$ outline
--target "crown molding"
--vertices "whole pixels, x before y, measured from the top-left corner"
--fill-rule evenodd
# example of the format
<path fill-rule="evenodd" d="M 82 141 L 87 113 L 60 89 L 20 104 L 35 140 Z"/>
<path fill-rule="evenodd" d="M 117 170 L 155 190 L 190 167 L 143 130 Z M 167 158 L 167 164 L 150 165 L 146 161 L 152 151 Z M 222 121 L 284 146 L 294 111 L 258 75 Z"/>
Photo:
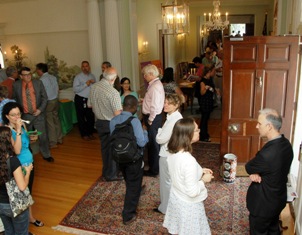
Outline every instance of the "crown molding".
<path fill-rule="evenodd" d="M 29 0 L 4 0 L 0 0 L 0 4 L 17 3 L 15 2 L 28 2 Z M 35 0 L 31 0 L 29 1 L 37 1 Z"/>

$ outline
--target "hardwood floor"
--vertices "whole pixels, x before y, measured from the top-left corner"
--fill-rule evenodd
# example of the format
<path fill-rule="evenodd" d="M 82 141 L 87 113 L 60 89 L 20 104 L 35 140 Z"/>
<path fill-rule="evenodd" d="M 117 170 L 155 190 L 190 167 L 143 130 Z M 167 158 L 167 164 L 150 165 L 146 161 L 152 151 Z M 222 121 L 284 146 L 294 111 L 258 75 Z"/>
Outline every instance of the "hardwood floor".
<path fill-rule="evenodd" d="M 37 235 L 67 234 L 53 230 L 51 227 L 58 225 L 58 224 L 101 174 L 101 170 L 102 164 L 101 160 L 99 139 L 91 141 L 85 141 L 80 138 L 77 128 L 74 128 L 64 139 L 64 143 L 57 148 L 51 150 L 52 154 L 55 159 L 55 163 L 49 163 L 42 159 L 40 154 L 35 155 L 35 178 L 33 191 L 33 195 L 35 202 L 33 206 L 33 212 L 36 219 L 41 220 L 46 224 L 40 228 L 30 225 L 30 231 Z"/>
<path fill-rule="evenodd" d="M 35 178 L 33 191 L 33 195 L 35 202 L 33 206 L 33 212 L 36 219 L 41 220 L 45 223 L 44 227 L 38 228 L 31 224 L 30 231 L 37 235 L 51 235 L 56 234 L 61 235 L 68 234 L 51 229 L 52 227 L 58 225 L 63 218 L 96 180 L 101 174 L 101 169 L 102 165 L 100 151 L 100 144 L 98 139 L 91 141 L 85 141 L 81 139 L 76 125 L 71 132 L 64 138 L 64 143 L 56 149 L 51 150 L 52 154 L 55 159 L 55 163 L 49 163 L 42 159 L 40 154 L 35 154 Z M 210 120 L 209 127 L 210 134 L 213 142 L 220 142 L 220 133 L 221 125 L 219 120 Z M 289 212 L 289 209 L 285 209 L 281 216 L 283 220 L 283 226 L 289 226 L 288 230 L 284 231 L 283 235 L 293 235 L 294 231 L 293 220 Z"/>

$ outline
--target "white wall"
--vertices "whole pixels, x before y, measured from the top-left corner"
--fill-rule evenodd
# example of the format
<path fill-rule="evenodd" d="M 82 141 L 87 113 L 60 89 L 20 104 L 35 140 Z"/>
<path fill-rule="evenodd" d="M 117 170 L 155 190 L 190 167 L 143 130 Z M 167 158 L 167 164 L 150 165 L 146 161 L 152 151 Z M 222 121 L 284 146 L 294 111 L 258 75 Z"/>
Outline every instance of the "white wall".
<path fill-rule="evenodd" d="M 87 25 L 87 16 L 86 1 L 80 0 L 51 0 L 51 2 L 47 0 L 30 0 L 26 1 L 14 1 L 0 5 L 0 39 L 3 51 L 7 51 L 7 58 L 11 60 L 13 56 L 10 49 L 11 46 L 16 45 L 26 54 L 29 60 L 24 61 L 32 66 L 39 62 L 44 62 L 44 51 L 48 46 L 50 54 L 54 55 L 60 60 L 64 60 L 69 66 L 76 65 L 80 65 L 82 60 L 89 60 Z"/>
<path fill-rule="evenodd" d="M 137 0 L 137 15 L 138 23 L 137 21 L 138 41 L 138 50 L 141 51 L 142 49 L 142 45 L 143 41 L 148 41 L 149 43 L 148 45 L 150 53 L 143 58 L 144 61 L 155 60 L 159 60 L 159 38 L 158 29 L 160 28 L 161 20 L 161 3 L 164 0 Z"/>

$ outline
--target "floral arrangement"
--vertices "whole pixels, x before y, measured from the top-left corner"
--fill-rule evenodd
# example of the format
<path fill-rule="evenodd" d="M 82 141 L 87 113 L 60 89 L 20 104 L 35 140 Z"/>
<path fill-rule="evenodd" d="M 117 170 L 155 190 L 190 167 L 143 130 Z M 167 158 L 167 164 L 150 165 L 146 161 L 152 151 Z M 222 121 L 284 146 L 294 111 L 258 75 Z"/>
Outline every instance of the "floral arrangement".
<path fill-rule="evenodd" d="M 59 89 L 65 89 L 73 86 L 73 82 L 74 78 L 77 74 L 81 72 L 81 70 L 79 66 L 67 66 L 67 63 L 61 60 L 59 61 L 54 55 L 50 54 L 48 47 L 47 47 L 44 53 L 45 58 L 45 62 L 48 66 L 48 72 L 56 77 L 58 81 L 59 87 Z M 12 60 L 7 60 L 6 58 L 6 62 L 8 66 L 16 66 L 17 70 L 19 71 L 23 66 L 34 67 L 36 67 L 28 64 L 32 64 L 25 60 L 28 58 L 17 45 L 13 45 L 11 48 L 12 54 L 14 55 L 14 59 Z M 34 71 L 33 74 L 33 79 L 38 79 L 38 75 Z"/>
<path fill-rule="evenodd" d="M 50 54 L 48 48 L 46 48 L 45 55 L 45 61 L 48 65 L 49 70 L 48 72 L 53 75 L 58 79 L 59 88 L 61 89 L 65 89 L 73 86 L 73 82 L 74 78 L 77 74 L 81 72 L 81 70 L 79 66 L 67 66 L 66 62 L 65 62 L 61 60 L 58 62 L 58 60 L 55 56 Z"/>

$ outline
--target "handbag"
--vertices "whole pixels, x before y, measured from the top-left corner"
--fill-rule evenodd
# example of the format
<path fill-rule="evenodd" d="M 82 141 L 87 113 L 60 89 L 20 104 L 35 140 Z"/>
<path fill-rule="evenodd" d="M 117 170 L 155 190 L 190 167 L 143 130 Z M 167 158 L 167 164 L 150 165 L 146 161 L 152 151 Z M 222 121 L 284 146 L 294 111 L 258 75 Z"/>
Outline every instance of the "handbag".
<path fill-rule="evenodd" d="M 7 193 L 9 197 L 9 200 L 13 215 L 15 217 L 22 213 L 24 211 L 30 206 L 33 205 L 34 201 L 31 195 L 28 187 L 23 191 L 22 192 L 19 188 L 13 176 L 12 178 L 11 176 L 10 160 L 8 158 L 7 163 L 10 178 L 8 182 L 5 183 L 7 189 Z"/>

